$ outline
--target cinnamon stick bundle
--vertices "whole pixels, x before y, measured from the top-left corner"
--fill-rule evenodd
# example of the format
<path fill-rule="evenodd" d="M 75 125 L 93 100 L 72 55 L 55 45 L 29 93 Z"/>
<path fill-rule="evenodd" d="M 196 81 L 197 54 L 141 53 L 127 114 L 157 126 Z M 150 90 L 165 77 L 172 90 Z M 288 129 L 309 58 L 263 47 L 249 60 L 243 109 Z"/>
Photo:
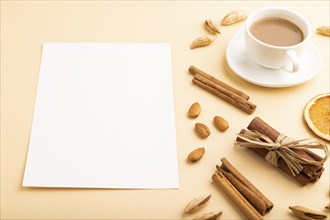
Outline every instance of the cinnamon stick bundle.
<path fill-rule="evenodd" d="M 256 105 L 248 101 L 249 97 L 248 95 L 247 95 L 243 92 L 236 89 L 217 79 L 213 77 L 199 69 L 193 66 L 190 66 L 189 71 L 190 73 L 194 75 L 193 82 L 194 83 L 204 89 L 208 91 L 226 101 L 246 112 L 250 114 L 251 114 L 255 111 L 256 107 Z"/>
<path fill-rule="evenodd" d="M 298 174 L 294 175 L 285 161 L 281 156 L 278 160 L 278 167 L 286 173 L 288 174 L 300 184 L 303 186 L 307 185 L 309 183 L 313 183 L 317 181 L 321 176 L 323 172 L 324 168 L 323 169 L 323 164 L 319 165 L 309 164 L 302 164 L 303 168 Z M 279 137 L 280 133 L 258 117 L 255 117 L 247 127 L 250 130 L 256 131 L 260 133 L 265 135 L 275 142 L 278 137 Z M 301 148 L 302 149 L 292 149 L 296 154 L 303 158 L 313 161 L 321 161 L 323 158 L 311 151 L 310 150 Z M 248 148 L 263 157 L 266 158 L 269 151 L 268 149 L 258 148 Z M 245 142 L 238 137 L 235 141 L 241 142 Z M 243 129 L 239 134 L 243 134 L 247 131 Z"/>
<path fill-rule="evenodd" d="M 212 179 L 217 186 L 227 195 L 240 210 L 244 214 L 247 219 L 262 219 L 262 216 L 270 212 L 273 207 L 273 203 L 264 195 L 247 179 L 225 158 L 221 158 L 222 164 L 221 166 L 216 166 L 217 171 L 213 174 Z"/>

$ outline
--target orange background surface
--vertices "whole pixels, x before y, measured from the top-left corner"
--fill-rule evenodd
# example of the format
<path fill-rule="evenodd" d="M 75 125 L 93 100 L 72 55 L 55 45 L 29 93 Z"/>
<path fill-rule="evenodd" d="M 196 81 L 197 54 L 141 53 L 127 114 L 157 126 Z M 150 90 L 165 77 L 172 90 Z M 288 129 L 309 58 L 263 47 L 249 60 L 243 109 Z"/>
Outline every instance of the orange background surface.
<path fill-rule="evenodd" d="M 202 213 L 219 209 L 223 210 L 222 219 L 243 219 L 242 215 L 224 194 L 215 187 L 211 180 L 216 164 L 220 164 L 220 158 L 225 157 L 244 175 L 260 189 L 276 206 L 264 219 L 296 219 L 287 208 L 291 205 L 302 205 L 321 211 L 329 201 L 329 161 L 324 165 L 325 169 L 322 177 L 317 183 L 302 187 L 285 174 L 267 164 L 264 160 L 247 150 L 233 148 L 234 136 L 257 115 L 278 130 L 298 139 L 314 136 L 305 125 L 302 114 L 305 104 L 315 95 L 329 91 L 329 38 L 313 33 L 312 39 L 323 55 L 323 64 L 318 74 L 310 81 L 301 85 L 287 88 L 267 88 L 254 85 L 243 80 L 234 74 L 227 65 L 225 57 L 225 49 L 232 36 L 243 27 L 243 22 L 227 27 L 220 26 L 221 33 L 211 46 L 190 50 L 190 43 L 197 37 L 206 34 L 202 24 L 207 18 L 219 23 L 229 11 L 241 9 L 249 13 L 261 7 L 276 6 L 286 7 L 299 12 L 307 18 L 314 30 L 319 26 L 329 25 L 329 1 L 86 1 L 1 1 L 1 219 L 187 219 Z M 39 73 L 39 68 L 43 42 L 170 42 L 172 50 L 173 81 L 180 188 L 175 190 L 139 190 L 21 188 L 27 153 Z M 192 77 L 187 71 L 190 65 L 194 65 L 249 95 L 252 102 L 258 105 L 254 114 L 249 115 L 192 84 Z M 210 203 L 195 215 L 183 216 L 183 210 L 188 202 L 197 196 L 212 193 Z M 204 141 L 195 135 L 193 127 L 196 122 L 201 122 L 209 126 L 212 134 Z M 197 147 L 205 147 L 206 152 L 202 160 L 194 164 L 187 163 L 187 154 Z M 220 115 L 228 120 L 230 128 L 223 133 L 216 130 L 212 123 L 214 115 Z M 187 114 L 190 105 L 197 101 L 201 103 L 203 113 L 196 119 L 188 119 Z"/>

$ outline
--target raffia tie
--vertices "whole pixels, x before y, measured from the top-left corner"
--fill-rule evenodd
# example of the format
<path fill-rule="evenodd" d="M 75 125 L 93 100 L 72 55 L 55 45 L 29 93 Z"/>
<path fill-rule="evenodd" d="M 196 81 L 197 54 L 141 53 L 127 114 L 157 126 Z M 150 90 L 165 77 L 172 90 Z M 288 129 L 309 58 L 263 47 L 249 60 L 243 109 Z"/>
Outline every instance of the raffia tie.
<path fill-rule="evenodd" d="M 329 155 L 329 151 L 327 145 L 323 142 L 319 140 L 310 138 L 298 140 L 294 140 L 294 139 L 283 134 L 279 135 L 275 142 L 271 140 L 268 136 L 262 134 L 257 131 L 250 130 L 246 130 L 243 134 L 236 135 L 245 142 L 236 141 L 234 145 L 239 147 L 256 148 L 261 148 L 269 150 L 269 151 L 265 158 L 269 163 L 277 167 L 279 159 L 282 158 L 285 162 L 293 175 L 294 177 L 301 172 L 303 168 L 303 164 L 310 164 L 315 165 L 322 166 L 327 159 Z M 324 150 L 325 154 L 324 158 L 322 160 L 318 161 L 305 158 L 294 152 L 293 149 L 319 149 Z"/>

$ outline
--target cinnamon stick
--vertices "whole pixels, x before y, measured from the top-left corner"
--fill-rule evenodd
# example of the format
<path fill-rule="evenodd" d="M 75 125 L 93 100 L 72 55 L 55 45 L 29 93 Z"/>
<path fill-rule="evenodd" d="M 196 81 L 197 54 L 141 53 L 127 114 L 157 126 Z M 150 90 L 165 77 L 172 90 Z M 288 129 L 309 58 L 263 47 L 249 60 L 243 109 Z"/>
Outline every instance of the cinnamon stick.
<path fill-rule="evenodd" d="M 221 81 L 215 78 L 203 71 L 199 69 L 192 65 L 188 69 L 190 73 L 194 75 L 198 74 L 206 78 L 216 84 L 217 84 L 225 89 L 226 89 L 238 95 L 247 100 L 249 99 L 249 96 L 241 91 L 236 89 Z"/>
<path fill-rule="evenodd" d="M 195 74 L 193 79 L 193 83 L 194 83 L 208 91 L 217 96 L 230 103 L 244 111 L 250 114 L 251 114 L 255 111 L 256 107 L 256 105 L 252 103 L 233 92 L 215 83 L 202 75 L 198 74 Z"/>
<path fill-rule="evenodd" d="M 231 174 L 233 176 L 232 179 L 234 178 L 237 179 L 232 182 L 232 183 L 237 182 L 237 186 L 236 188 L 247 198 L 249 193 L 252 199 L 248 199 L 257 209 L 260 214 L 264 215 L 270 212 L 274 206 L 272 202 L 263 194 L 246 178 L 225 158 L 221 158 L 222 163 L 221 167 L 217 167 L 217 169 L 222 171 L 224 174 L 227 173 Z M 239 190 L 238 187 L 242 187 L 242 190 Z"/>
<path fill-rule="evenodd" d="M 248 219 L 262 219 L 261 215 L 264 215 L 271 211 L 273 207 L 273 203 L 265 196 L 247 179 L 231 164 L 229 162 L 226 158 L 221 158 L 222 164 L 221 166 L 216 166 L 217 170 L 215 174 L 211 177 L 217 186 L 225 192 L 225 193 L 236 205 Z"/>
<path fill-rule="evenodd" d="M 278 163 L 278 167 L 286 173 L 288 174 L 300 184 L 303 186 L 307 185 L 309 183 L 314 183 L 319 179 L 323 172 L 324 168 L 321 166 L 309 164 L 303 164 L 303 170 L 298 174 L 294 176 L 291 172 L 289 168 L 283 158 L 279 158 Z M 255 130 L 269 137 L 274 143 L 280 134 L 280 133 L 258 117 L 256 117 L 250 123 L 247 128 L 251 130 Z M 316 161 L 320 161 L 321 157 L 313 152 L 307 149 L 293 149 L 293 151 L 302 157 L 312 159 Z M 248 148 L 253 151 L 259 155 L 265 158 L 268 153 L 268 149 L 254 148 Z M 242 141 L 238 137 L 236 141 Z M 244 132 L 244 128 L 243 130 L 240 132 Z"/>
<path fill-rule="evenodd" d="M 261 216 L 252 206 L 237 190 L 225 177 L 222 173 L 216 173 L 218 174 L 213 174 L 212 179 L 215 184 L 224 192 L 244 215 L 247 219 L 262 220 Z"/>

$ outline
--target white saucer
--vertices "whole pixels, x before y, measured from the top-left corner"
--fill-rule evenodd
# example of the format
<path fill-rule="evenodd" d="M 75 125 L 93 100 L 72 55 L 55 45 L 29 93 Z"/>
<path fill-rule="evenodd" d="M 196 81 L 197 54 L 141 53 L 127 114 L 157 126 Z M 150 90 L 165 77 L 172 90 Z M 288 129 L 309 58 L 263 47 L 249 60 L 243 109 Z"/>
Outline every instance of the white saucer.
<path fill-rule="evenodd" d="M 228 45 L 226 51 L 226 58 L 228 64 L 235 74 L 247 81 L 257 85 L 268 87 L 287 87 L 297 85 L 305 82 L 313 78 L 319 71 L 321 67 L 322 63 L 322 57 L 318 49 L 313 42 L 309 43 L 304 53 L 301 57 L 301 65 L 299 71 L 294 73 L 291 73 L 284 70 L 273 70 L 265 68 L 257 64 L 247 56 L 245 49 L 244 40 L 244 29 L 241 29 L 233 36 Z"/>

